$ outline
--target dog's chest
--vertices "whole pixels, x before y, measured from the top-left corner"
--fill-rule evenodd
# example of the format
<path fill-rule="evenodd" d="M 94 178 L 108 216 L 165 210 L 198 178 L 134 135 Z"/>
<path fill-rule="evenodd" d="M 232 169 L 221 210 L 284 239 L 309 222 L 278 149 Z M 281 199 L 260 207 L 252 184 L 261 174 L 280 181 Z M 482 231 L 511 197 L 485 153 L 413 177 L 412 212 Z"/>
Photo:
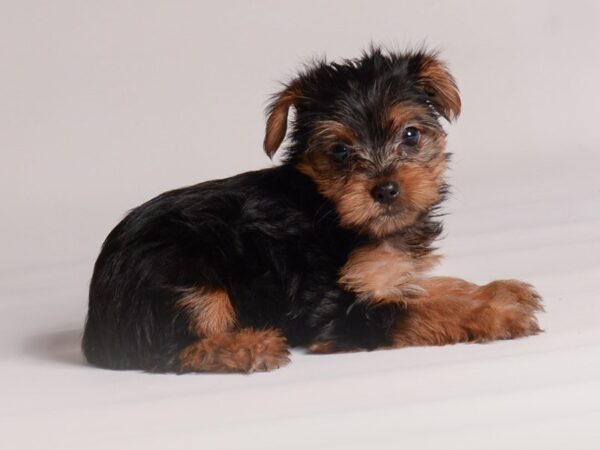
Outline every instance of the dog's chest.
<path fill-rule="evenodd" d="M 380 242 L 363 245 L 351 252 L 346 262 L 341 269 L 338 283 L 343 287 L 354 292 L 364 299 L 377 302 L 396 301 L 401 300 L 419 295 L 423 291 L 418 285 L 418 281 L 422 275 L 432 268 L 439 259 L 438 255 L 415 256 L 393 241 L 385 240 Z"/>

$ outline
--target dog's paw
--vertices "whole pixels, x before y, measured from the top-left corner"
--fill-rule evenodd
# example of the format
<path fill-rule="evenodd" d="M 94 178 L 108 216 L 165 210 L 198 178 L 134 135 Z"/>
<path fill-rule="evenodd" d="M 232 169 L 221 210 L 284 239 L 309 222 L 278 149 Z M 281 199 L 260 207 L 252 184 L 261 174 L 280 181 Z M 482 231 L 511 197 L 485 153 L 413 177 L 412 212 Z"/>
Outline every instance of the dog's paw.
<path fill-rule="evenodd" d="M 195 372 L 213 372 L 222 373 L 233 372 L 248 373 L 274 370 L 290 362 L 289 355 L 289 348 L 285 338 L 278 330 L 263 330 L 243 329 L 238 331 L 203 338 L 192 344 L 179 353 L 179 363 L 177 369 L 178 373 Z"/>
<path fill-rule="evenodd" d="M 326 341 L 320 341 L 318 342 L 314 342 L 307 347 L 307 352 L 314 354 L 328 354 L 337 352 L 337 348 L 332 342 Z"/>
<path fill-rule="evenodd" d="M 267 371 L 274 370 L 287 364 L 290 362 L 290 354 L 286 339 L 279 334 L 267 334 L 270 332 L 265 332 L 265 338 L 256 347 L 252 349 L 252 355 L 248 360 L 247 373 Z"/>
<path fill-rule="evenodd" d="M 482 307 L 478 312 L 482 318 L 482 323 L 487 324 L 490 339 L 509 339 L 537 334 L 542 331 L 536 317 L 536 313 L 543 310 L 541 297 L 531 285 L 517 280 L 499 280 L 492 282 L 477 289 L 476 298 L 482 301 Z"/>

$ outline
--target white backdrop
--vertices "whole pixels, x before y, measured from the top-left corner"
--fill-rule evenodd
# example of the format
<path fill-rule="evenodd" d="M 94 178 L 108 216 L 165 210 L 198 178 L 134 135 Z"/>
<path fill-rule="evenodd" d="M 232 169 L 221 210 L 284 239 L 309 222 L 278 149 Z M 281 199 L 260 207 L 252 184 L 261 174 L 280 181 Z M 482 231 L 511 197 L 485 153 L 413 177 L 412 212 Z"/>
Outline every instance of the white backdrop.
<path fill-rule="evenodd" d="M 150 1 L 4 1 L 0 3 L 0 224 L 0 372 L 5 407 L 0 413 L 1 448 L 173 448 L 196 443 L 203 448 L 351 448 L 378 447 L 453 448 L 599 448 L 600 374 L 599 351 L 600 205 L 598 109 L 600 104 L 600 4 L 595 1 L 304 1 L 170 2 Z M 511 342 L 320 357 L 295 354 L 293 364 L 278 372 L 253 376 L 156 376 L 102 371 L 84 366 L 78 348 L 91 267 L 102 240 L 128 209 L 165 190 L 272 164 L 261 150 L 266 99 L 310 57 L 326 55 L 331 59 L 356 56 L 372 42 L 398 48 L 425 43 L 441 51 L 461 87 L 464 109 L 458 123 L 450 128 L 449 149 L 455 154 L 451 174 L 454 194 L 448 205 L 447 236 L 440 244 L 447 257 L 439 272 L 481 281 L 514 276 L 534 282 L 545 297 L 548 311 L 541 320 L 547 332 L 538 337 Z"/>

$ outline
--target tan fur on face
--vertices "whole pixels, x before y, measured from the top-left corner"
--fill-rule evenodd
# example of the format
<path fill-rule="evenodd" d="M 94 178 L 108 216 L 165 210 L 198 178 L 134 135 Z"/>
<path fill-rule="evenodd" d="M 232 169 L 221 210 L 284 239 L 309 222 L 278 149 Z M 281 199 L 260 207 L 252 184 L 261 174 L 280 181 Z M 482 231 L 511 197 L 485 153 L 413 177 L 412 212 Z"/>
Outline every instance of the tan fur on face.
<path fill-rule="evenodd" d="M 177 305 L 187 313 L 189 321 L 190 329 L 195 335 L 200 337 L 211 336 L 225 332 L 231 329 L 235 324 L 235 314 L 228 295 L 225 291 L 220 290 L 207 292 L 199 288 L 195 288 L 187 292 L 184 297 L 177 301 Z"/>
<path fill-rule="evenodd" d="M 340 217 L 341 225 L 348 228 L 353 228 L 379 238 L 389 235 L 413 223 L 422 210 L 436 203 L 439 195 L 438 191 L 443 181 L 441 177 L 437 179 L 425 169 L 418 166 L 408 167 L 406 175 L 402 173 L 403 167 L 398 168 L 394 177 L 400 185 L 401 200 L 409 208 L 394 216 L 383 216 L 383 207 L 373 200 L 371 192 L 378 180 L 372 179 L 361 173 L 357 173 L 347 177 L 339 177 L 328 178 L 324 173 L 316 171 L 314 166 L 302 162 L 297 168 L 313 179 L 316 183 L 322 195 L 333 202 Z M 418 175 L 424 175 L 421 180 Z"/>
<path fill-rule="evenodd" d="M 435 120 L 423 118 L 428 109 L 418 105 L 406 104 L 397 104 L 387 113 L 386 126 L 396 130 L 417 121 L 422 132 L 421 139 L 417 153 L 409 157 L 403 154 L 394 141 L 382 151 L 383 162 L 368 161 L 368 156 L 361 152 L 353 132 L 342 124 L 334 121 L 323 121 L 316 126 L 308 148 L 297 167 L 299 171 L 310 177 L 314 181 L 322 195 L 333 202 L 340 218 L 341 225 L 378 238 L 386 237 L 413 223 L 421 212 L 437 203 L 439 199 L 439 190 L 443 183 L 443 173 L 446 166 L 446 160 L 443 150 L 445 143 L 445 135 Z M 393 214 L 389 214 L 386 207 L 374 201 L 371 195 L 372 189 L 380 182 L 394 180 L 400 185 L 400 198 L 396 205 L 398 210 Z M 346 142 L 353 151 L 359 153 L 360 157 L 351 157 L 352 167 L 341 169 L 329 154 L 329 147 L 338 142 Z M 377 164 L 383 164 L 385 168 L 384 173 L 377 174 Z"/>
<path fill-rule="evenodd" d="M 351 177 L 340 173 L 336 164 L 328 154 L 329 147 L 338 142 L 352 143 L 354 138 L 352 131 L 344 125 L 334 121 L 326 121 L 318 124 L 311 139 L 309 149 L 303 156 L 302 160 L 297 167 L 299 171 L 310 177 L 314 181 L 322 195 L 335 203 L 342 225 L 349 227 L 360 227 L 377 209 L 371 200 L 369 192 L 373 184 L 367 177 L 358 173 L 353 173 Z"/>
<path fill-rule="evenodd" d="M 333 183 L 323 182 L 321 186 L 328 186 L 328 191 L 322 193 L 334 202 L 342 225 L 349 228 L 355 228 L 361 230 L 370 231 L 368 225 L 373 217 L 378 217 L 381 211 L 379 206 L 373 201 L 370 192 L 375 185 L 374 181 L 363 174 L 357 173 L 347 178 L 340 183 Z"/>
<path fill-rule="evenodd" d="M 302 160 L 297 167 L 299 171 L 310 177 L 314 182 L 322 195 L 333 202 L 339 215 L 342 226 L 367 232 L 371 231 L 369 225 L 372 218 L 380 216 L 381 209 L 372 199 L 370 192 L 375 185 L 375 180 L 360 172 L 353 172 L 349 175 L 341 174 L 327 152 L 328 146 L 336 142 L 338 134 L 332 134 L 336 138 L 323 141 L 319 138 L 319 145 L 313 143 L 311 150 L 305 153 Z M 326 132 L 321 130 L 318 136 L 323 137 L 329 136 L 333 129 Z M 392 228 L 396 229 L 395 223 Z"/>
<path fill-rule="evenodd" d="M 183 372 L 238 372 L 247 373 L 273 370 L 289 362 L 289 350 L 286 340 L 278 330 L 264 330 L 242 329 L 238 331 L 211 336 L 200 340 L 184 349 L 179 355 L 179 364 L 178 371 Z"/>
<path fill-rule="evenodd" d="M 343 181 L 323 180 L 321 185 L 329 188 L 323 194 L 334 201 L 342 225 L 348 227 L 366 231 L 374 237 L 379 238 L 387 236 L 413 223 L 418 216 L 420 212 L 434 205 L 439 199 L 439 190 L 444 181 L 443 174 L 446 164 L 444 155 L 439 155 L 437 159 L 426 165 L 411 163 L 398 166 L 392 176 L 388 178 L 396 181 L 400 188 L 400 198 L 398 202 L 402 209 L 398 214 L 391 216 L 383 216 L 383 207 L 373 200 L 370 192 L 379 180 L 371 179 L 360 173 L 354 174 Z"/>
<path fill-rule="evenodd" d="M 352 130 L 340 123 L 335 121 L 321 121 L 315 128 L 311 144 L 314 145 L 316 141 L 320 141 L 326 145 L 335 143 L 340 141 L 351 144 L 355 139 Z"/>
<path fill-rule="evenodd" d="M 415 105 L 411 103 L 401 103 L 393 106 L 388 110 L 386 127 L 390 133 L 396 133 L 401 128 L 411 121 L 417 121 L 421 118 L 427 116 L 428 112 L 428 108 L 420 105 Z"/>
<path fill-rule="evenodd" d="M 439 190 L 443 180 L 442 175 L 446 165 L 445 157 L 441 154 L 433 163 L 426 166 L 409 163 L 399 168 L 395 173 L 393 177 L 400 187 L 401 204 L 408 205 L 414 210 L 421 211 L 434 204 L 439 200 Z"/>
<path fill-rule="evenodd" d="M 396 302 L 403 301 L 421 295 L 425 292 L 417 282 L 423 272 L 427 271 L 439 260 L 438 256 L 432 255 L 416 258 L 402 250 L 397 248 L 392 243 L 384 242 L 377 244 L 373 244 L 362 247 L 352 252 L 347 261 L 340 272 L 339 284 L 345 288 L 363 296 L 365 301 L 376 303 Z"/>

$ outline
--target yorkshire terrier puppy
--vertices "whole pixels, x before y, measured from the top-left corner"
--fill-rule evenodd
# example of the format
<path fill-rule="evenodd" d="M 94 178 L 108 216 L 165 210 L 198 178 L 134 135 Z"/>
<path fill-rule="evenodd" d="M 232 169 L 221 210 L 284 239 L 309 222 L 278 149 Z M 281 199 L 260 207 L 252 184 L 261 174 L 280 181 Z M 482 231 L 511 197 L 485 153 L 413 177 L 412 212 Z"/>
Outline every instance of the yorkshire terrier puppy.
<path fill-rule="evenodd" d="M 320 353 L 511 339 L 540 332 L 535 315 L 542 307 L 540 298 L 530 285 L 514 280 L 497 281 L 481 286 L 455 278 L 426 276 L 439 259 L 431 245 L 442 230 L 436 211 L 447 190 L 443 175 L 449 158 L 445 152 L 446 134 L 439 120 L 453 121 L 460 113 L 461 103 L 455 80 L 435 55 L 426 52 L 392 53 L 373 48 L 359 58 L 338 63 L 315 62 L 273 98 L 269 108 L 264 148 L 271 158 L 286 138 L 289 108 L 295 111 L 281 165 L 167 192 L 132 210 L 108 236 L 96 261 L 89 296 L 89 308 L 82 348 L 90 364 L 113 369 L 139 369 L 156 372 L 247 372 L 272 370 L 288 363 L 290 346 L 306 346 L 309 352 Z"/>

